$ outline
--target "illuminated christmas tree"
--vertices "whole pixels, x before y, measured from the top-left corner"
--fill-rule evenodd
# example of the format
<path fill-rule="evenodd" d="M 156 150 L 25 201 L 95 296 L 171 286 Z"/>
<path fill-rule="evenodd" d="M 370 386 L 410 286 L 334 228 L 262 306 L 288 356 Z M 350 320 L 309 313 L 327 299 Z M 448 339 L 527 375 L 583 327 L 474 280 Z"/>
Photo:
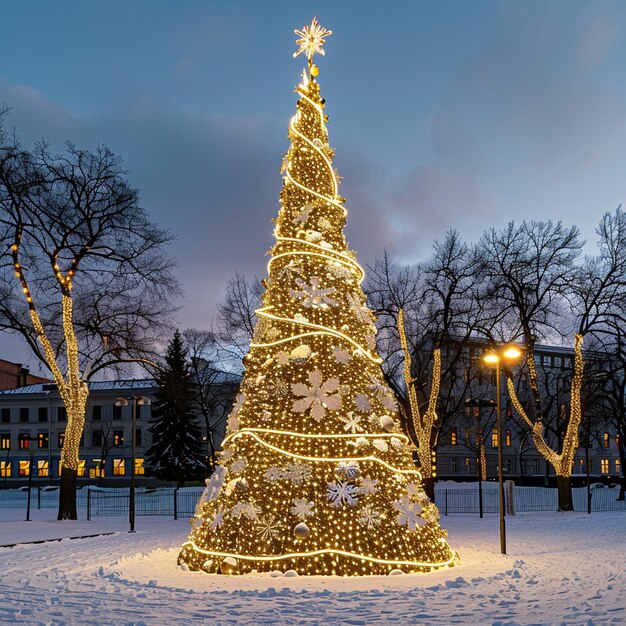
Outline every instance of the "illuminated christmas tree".
<path fill-rule="evenodd" d="M 338 190 L 338 176 L 332 165 L 333 151 L 329 146 L 324 105 L 317 82 L 318 68 L 312 63 L 313 53 L 323 54 L 324 37 L 332 34 L 316 22 L 298 32 L 300 49 L 309 59 L 298 89 L 297 111 L 288 128 L 291 145 L 282 163 L 283 187 L 263 300 L 249 354 L 244 358 L 245 373 L 236 404 L 230 416 L 220 462 L 198 504 L 189 538 L 180 552 L 179 563 L 194 570 L 235 573 L 292 569 L 301 574 L 329 574 L 348 575 L 385 574 L 395 569 L 420 572 L 451 565 L 457 560 L 438 524 L 438 511 L 425 495 L 408 440 L 399 427 L 393 395 L 384 383 L 376 348 L 374 320 L 360 286 L 365 275 L 343 235 L 347 212 Z"/>

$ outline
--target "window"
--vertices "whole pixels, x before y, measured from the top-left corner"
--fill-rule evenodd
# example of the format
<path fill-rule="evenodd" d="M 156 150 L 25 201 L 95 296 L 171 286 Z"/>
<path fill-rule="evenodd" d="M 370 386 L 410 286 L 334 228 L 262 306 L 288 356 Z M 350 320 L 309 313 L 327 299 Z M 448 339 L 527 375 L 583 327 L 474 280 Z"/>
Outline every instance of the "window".
<path fill-rule="evenodd" d="M 452 427 L 450 431 L 450 443 L 452 446 L 456 446 L 458 442 L 457 429 L 456 427 Z"/>
<path fill-rule="evenodd" d="M 503 471 L 510 474 L 512 470 L 512 460 L 510 459 L 506 459 L 505 467 Z"/>
<path fill-rule="evenodd" d="M 606 450 L 607 449 L 610 447 L 610 436 L 608 432 L 604 432 L 603 435 L 603 446 Z"/>
<path fill-rule="evenodd" d="M 86 465 L 86 461 L 83 459 L 79 459 L 79 463 L 77 471 L 77 476 L 80 477 L 84 477 L 85 475 Z"/>
<path fill-rule="evenodd" d="M 144 405 L 141 404 L 140 405 L 138 401 L 135 408 L 136 412 L 136 415 L 135 413 L 136 419 L 140 419 L 142 414 L 142 410 Z"/>
<path fill-rule="evenodd" d="M 512 410 L 511 406 L 507 406 L 506 409 L 506 418 L 508 419 L 512 417 Z"/>
<path fill-rule="evenodd" d="M 468 446 L 470 445 L 470 430 L 469 428 L 465 428 L 465 445 Z"/>
<path fill-rule="evenodd" d="M 600 460 L 601 469 L 601 473 L 604 474 L 609 474 L 610 471 L 609 466 L 609 459 L 604 458 Z"/>
<path fill-rule="evenodd" d="M 37 476 L 40 477 L 48 477 L 49 475 L 49 464 L 48 460 L 38 460 L 37 463 Z"/>
<path fill-rule="evenodd" d="M 584 474 L 584 460 L 583 458 L 579 458 L 578 461 L 578 473 L 582 474 L 583 472 Z"/>
<path fill-rule="evenodd" d="M 562 358 L 559 356 L 555 356 L 554 359 L 554 367 L 561 368 L 562 366 Z"/>
<path fill-rule="evenodd" d="M 510 429 L 506 429 L 505 434 L 505 443 L 506 447 L 511 447 L 512 443 L 511 442 L 511 433 Z"/>
<path fill-rule="evenodd" d="M 0 477 L 3 478 L 10 478 L 11 476 L 11 462 L 9 461 L 0 461 Z"/>
<path fill-rule="evenodd" d="M 0 434 L 0 449 L 5 450 L 10 450 L 11 448 L 11 437 L 10 433 L 2 433 L 4 434 Z"/>
<path fill-rule="evenodd" d="M 475 406 L 473 409 L 473 413 L 474 417 L 480 417 L 481 413 L 481 409 L 479 406 Z"/>
<path fill-rule="evenodd" d="M 493 448 L 497 448 L 498 446 L 498 432 L 496 428 L 495 427 L 492 431 L 491 436 L 491 444 Z"/>
<path fill-rule="evenodd" d="M 102 418 L 102 406 L 100 405 L 93 405 L 92 408 L 92 420 L 95 421 L 100 421 Z"/>
<path fill-rule="evenodd" d="M 120 420 L 122 416 L 122 408 L 121 406 L 113 405 L 113 419 L 116 420 Z"/>
<path fill-rule="evenodd" d="M 466 457 L 465 460 L 465 472 L 467 473 L 471 473 L 471 459 L 470 457 Z"/>
<path fill-rule="evenodd" d="M 40 449 L 48 449 L 49 445 L 49 436 L 47 432 L 39 432 L 37 438 L 37 442 L 39 450 Z"/>
<path fill-rule="evenodd" d="M 92 432 L 92 447 L 102 447 L 104 439 L 102 430 L 100 431 L 96 430 Z"/>
<path fill-rule="evenodd" d="M 58 448 L 61 449 L 63 448 L 65 433 L 63 432 L 59 432 L 58 435 Z"/>
<path fill-rule="evenodd" d="M 144 459 L 142 458 L 135 458 L 135 475 L 144 475 L 145 473 L 144 463 Z"/>
<path fill-rule="evenodd" d="M 139 428 L 135 430 L 135 445 L 137 446 L 141 446 L 142 436 L 142 432 Z"/>
<path fill-rule="evenodd" d="M 123 430 L 117 430 L 113 432 L 113 445 L 116 446 L 122 446 L 124 443 L 124 434 Z"/>
<path fill-rule="evenodd" d="M 469 406 L 465 406 L 464 408 L 464 412 L 466 417 L 470 417 L 471 415 L 471 407 Z"/>
<path fill-rule="evenodd" d="M 113 459 L 113 476 L 125 476 L 125 459 Z"/>
<path fill-rule="evenodd" d="M 39 407 L 38 410 L 38 422 L 47 422 L 48 420 L 48 408 L 46 407 Z"/>
<path fill-rule="evenodd" d="M 18 448 L 21 449 L 27 449 L 29 448 L 30 436 L 28 433 L 19 433 L 18 436 Z"/>
<path fill-rule="evenodd" d="M 622 474 L 621 473 L 621 466 L 620 459 L 615 459 L 615 464 L 614 462 L 615 468 L 615 473 L 618 475 Z"/>
<path fill-rule="evenodd" d="M 89 469 L 89 478 L 99 478 L 105 476 L 105 466 L 104 461 L 94 459 L 95 467 Z"/>
<path fill-rule="evenodd" d="M 65 422 L 67 419 L 67 411 L 65 406 L 61 406 L 57 407 L 57 421 L 61 422 Z"/>
<path fill-rule="evenodd" d="M 21 407 L 19 413 L 19 421 L 22 423 L 27 423 L 29 420 L 29 408 L 27 407 Z"/>
<path fill-rule="evenodd" d="M 21 477 L 25 477 L 29 476 L 30 468 L 30 461 L 28 460 L 20 460 L 19 463 L 19 476 Z"/>
<path fill-rule="evenodd" d="M 532 473 L 536 475 L 540 473 L 540 464 L 539 459 L 533 459 L 533 461 L 532 465 L 533 471 Z"/>
<path fill-rule="evenodd" d="M 551 366 L 551 357 L 548 355 L 543 355 L 542 358 L 542 362 L 544 366 Z"/>
<path fill-rule="evenodd" d="M 2 408 L 0 414 L 0 418 L 2 423 L 10 423 L 10 409 L 8 408 Z"/>
<path fill-rule="evenodd" d="M 589 473 L 592 473 L 593 463 L 593 458 L 592 460 L 590 457 L 588 466 L 589 465 L 588 469 Z"/>

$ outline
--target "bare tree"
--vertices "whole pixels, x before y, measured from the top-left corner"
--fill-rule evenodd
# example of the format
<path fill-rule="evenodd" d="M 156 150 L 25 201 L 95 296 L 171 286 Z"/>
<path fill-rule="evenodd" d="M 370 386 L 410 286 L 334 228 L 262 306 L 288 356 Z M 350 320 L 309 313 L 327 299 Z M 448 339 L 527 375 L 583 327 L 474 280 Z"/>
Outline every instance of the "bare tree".
<path fill-rule="evenodd" d="M 233 402 L 241 378 L 239 374 L 226 369 L 220 345 L 213 332 L 195 329 L 186 329 L 183 333 L 183 338 L 191 360 L 191 367 L 195 391 L 195 400 L 198 410 L 204 419 L 206 435 L 207 451 L 207 474 L 211 474 L 215 466 L 217 443 L 224 437 L 227 413 Z"/>
<path fill-rule="evenodd" d="M 83 432 L 89 380 L 107 368 L 122 368 L 129 363 L 151 364 L 173 313 L 172 298 L 179 295 L 179 287 L 172 273 L 173 263 L 165 251 L 173 235 L 151 223 L 139 203 L 138 192 L 128 183 L 119 158 L 102 146 L 92 153 L 68 143 L 65 155 L 52 155 L 46 143 L 38 143 L 31 152 L 14 143 L 0 153 L 0 329 L 18 334 L 27 342 L 36 358 L 49 369 L 67 411 L 67 424 L 61 458 L 61 488 L 58 519 L 76 519 L 76 482 L 80 439 Z M 0 144 L 7 143 L 7 132 L 0 132 Z"/>
<path fill-rule="evenodd" d="M 502 231 L 489 230 L 481 241 L 487 263 L 491 297 L 495 307 L 501 307 L 508 322 L 514 330 L 513 337 L 522 336 L 526 345 L 525 366 L 533 405 L 525 408 L 520 401 L 510 372 L 507 373 L 507 385 L 514 407 L 530 431 L 535 448 L 555 469 L 559 491 L 559 509 L 572 511 L 571 478 L 574 458 L 579 441 L 579 432 L 582 416 L 581 397 L 584 369 L 582 345 L 586 334 L 603 324 L 615 299 L 615 285 L 623 279 L 625 269 L 617 241 L 612 241 L 600 232 L 601 255 L 580 262 L 582 244 L 576 227 L 564 228 L 561 223 L 541 222 L 524 222 L 518 226 L 512 223 Z M 545 402 L 547 384 L 542 387 L 536 364 L 536 346 L 539 341 L 569 334 L 570 329 L 574 331 L 574 363 L 570 381 L 569 406 L 559 400 L 551 411 L 556 425 L 551 439 L 546 429 L 547 417 Z"/>

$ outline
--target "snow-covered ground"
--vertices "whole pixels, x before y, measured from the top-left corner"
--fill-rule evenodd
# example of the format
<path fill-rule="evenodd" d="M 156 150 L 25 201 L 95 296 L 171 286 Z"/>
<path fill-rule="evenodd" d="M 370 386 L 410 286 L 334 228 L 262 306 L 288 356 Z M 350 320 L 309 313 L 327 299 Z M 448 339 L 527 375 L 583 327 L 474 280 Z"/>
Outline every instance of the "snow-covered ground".
<path fill-rule="evenodd" d="M 461 553 L 461 566 L 424 575 L 354 578 L 329 578 L 323 577 L 273 578 L 268 575 L 231 577 L 184 572 L 175 566 L 178 549 L 188 530 L 187 521 L 145 517 L 137 518 L 137 534 L 128 534 L 126 519 L 67 522 L 53 522 L 54 510 L 32 511 L 36 521 L 27 523 L 15 521 L 0 522 L 0 543 L 114 532 L 100 537 L 59 541 L 0 549 L 0 623 L 34 624 L 172 624 L 193 622 L 215 625 L 270 624 L 470 624 L 493 625 L 536 624 L 593 625 L 626 623 L 626 551 L 624 545 L 626 514 L 620 512 L 585 514 L 532 513 L 507 519 L 509 555 L 499 554 L 498 518 L 458 515 L 442 518 L 442 525 L 448 528 L 450 543 Z"/>

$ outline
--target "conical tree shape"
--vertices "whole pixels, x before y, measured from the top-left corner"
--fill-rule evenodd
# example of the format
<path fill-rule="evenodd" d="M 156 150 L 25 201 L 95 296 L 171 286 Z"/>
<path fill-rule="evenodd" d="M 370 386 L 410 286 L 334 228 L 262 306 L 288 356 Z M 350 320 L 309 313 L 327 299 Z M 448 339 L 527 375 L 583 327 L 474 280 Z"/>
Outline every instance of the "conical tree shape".
<path fill-rule="evenodd" d="M 300 574 L 388 574 L 391 570 L 424 571 L 454 564 L 456 557 L 438 524 L 438 511 L 424 494 L 407 437 L 400 430 L 392 393 L 384 383 L 375 344 L 375 327 L 360 284 L 365 274 L 346 244 L 343 231 L 347 215 L 332 165 L 333 152 L 328 143 L 324 106 L 315 77 L 318 69 L 314 65 L 297 88 L 300 97 L 288 131 L 291 145 L 283 163 L 284 183 L 263 301 L 249 354 L 244 358 L 245 370 L 241 391 L 231 414 L 220 463 L 199 502 L 188 540 L 180 551 L 179 562 L 196 571 L 241 573 L 292 569 Z"/>

